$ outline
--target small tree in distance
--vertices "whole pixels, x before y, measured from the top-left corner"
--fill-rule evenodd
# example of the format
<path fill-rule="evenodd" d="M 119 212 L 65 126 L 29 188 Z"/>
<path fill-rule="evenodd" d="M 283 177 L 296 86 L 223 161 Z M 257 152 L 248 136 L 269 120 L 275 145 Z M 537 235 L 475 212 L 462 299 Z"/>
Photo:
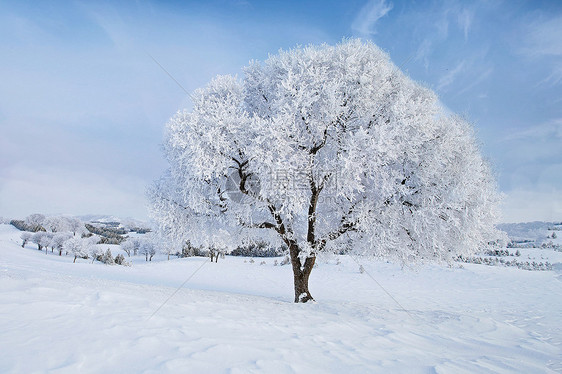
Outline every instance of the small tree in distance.
<path fill-rule="evenodd" d="M 20 237 L 22 240 L 22 248 L 24 248 L 27 243 L 28 243 L 32 236 L 33 235 L 29 232 L 23 232 L 20 236 Z"/>
<path fill-rule="evenodd" d="M 38 250 L 42 250 L 44 245 L 49 243 L 49 239 L 47 233 L 43 231 L 39 231 L 32 234 L 32 235 L 30 240 L 38 246 Z"/>
<path fill-rule="evenodd" d="M 135 243 L 132 239 L 128 239 L 126 240 L 120 244 L 121 249 L 127 253 L 128 257 L 130 257 L 132 251 L 134 251 L 135 247 Z"/>
<path fill-rule="evenodd" d="M 243 81 L 231 76 L 219 76 L 193 94 L 193 110 L 180 112 L 168 122 L 164 149 L 171 169 L 149 192 L 152 203 L 152 215 L 160 225 L 160 230 L 176 240 L 183 239 L 212 248 L 215 232 L 227 232 L 230 245 L 258 238 L 276 247 L 284 244 L 289 250 L 293 273 L 295 303 L 313 299 L 309 289 L 309 278 L 319 251 L 349 252 L 397 259 L 404 263 L 433 260 L 448 261 L 461 254 L 468 255 L 499 236 L 494 227 L 498 195 L 489 167 L 480 154 L 470 126 L 466 121 L 445 111 L 433 92 L 413 82 L 393 65 L 386 54 L 372 43 L 349 39 L 336 46 L 321 45 L 284 51 L 262 63 L 254 62 L 245 68 Z"/>
<path fill-rule="evenodd" d="M 72 236 L 72 233 L 68 232 L 58 232 L 53 235 L 53 236 L 51 240 L 51 244 L 52 248 L 56 248 L 59 252 L 59 256 L 62 256 L 63 246 L 65 241 L 69 240 Z"/>
<path fill-rule="evenodd" d="M 75 237 L 72 237 L 64 242 L 63 248 L 67 253 L 71 253 L 74 257 L 74 264 L 78 257 L 83 257 L 88 258 L 88 249 L 87 240 Z"/>

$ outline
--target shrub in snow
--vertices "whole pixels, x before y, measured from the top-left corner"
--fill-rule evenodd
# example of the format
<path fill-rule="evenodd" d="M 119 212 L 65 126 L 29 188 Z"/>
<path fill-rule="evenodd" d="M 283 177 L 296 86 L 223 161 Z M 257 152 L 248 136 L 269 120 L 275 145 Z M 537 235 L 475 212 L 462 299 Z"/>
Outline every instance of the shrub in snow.
<path fill-rule="evenodd" d="M 113 257 L 110 249 L 108 248 L 103 254 L 101 257 L 100 261 L 105 264 L 111 265 L 115 264 L 115 261 Z"/>
<path fill-rule="evenodd" d="M 181 258 L 196 256 L 204 256 L 205 254 L 203 250 L 199 247 L 193 246 L 189 240 L 185 240 L 184 245 L 182 247 Z"/>
<path fill-rule="evenodd" d="M 546 263 L 533 261 L 533 262 L 526 261 L 524 262 L 519 262 L 514 259 L 510 261 L 510 260 L 496 258 L 484 257 L 469 257 L 459 256 L 457 261 L 466 263 L 481 264 L 492 266 L 499 266 L 516 267 L 523 270 L 538 271 L 552 270 L 552 265 L 548 261 L 544 262 Z"/>
<path fill-rule="evenodd" d="M 281 247 L 277 248 L 273 248 L 263 241 L 259 241 L 239 246 L 230 252 L 231 257 L 232 256 L 257 257 L 278 257 L 284 253 L 284 248 Z"/>
<path fill-rule="evenodd" d="M 413 82 L 396 68 L 387 55 L 372 43 L 349 39 L 336 46 L 321 45 L 284 51 L 262 63 L 254 62 L 245 68 L 243 81 L 231 76 L 219 76 L 193 95 L 193 110 L 179 113 L 168 122 L 164 149 L 171 168 L 150 190 L 152 215 L 165 235 L 207 242 L 210 248 L 218 242 L 241 243 L 249 237 L 265 239 L 272 247 L 287 246 L 292 264 L 295 302 L 312 300 L 307 282 L 319 252 L 338 253 L 348 248 L 358 254 L 368 254 L 407 262 L 430 260 L 451 261 L 459 254 L 471 254 L 502 236 L 495 228 L 499 196 L 489 166 L 481 156 L 470 125 L 464 119 L 446 112 L 433 92 Z"/>
<path fill-rule="evenodd" d="M 508 256 L 510 255 L 508 250 L 506 249 L 491 249 L 493 250 L 489 250 L 485 253 L 489 256 L 497 256 L 499 257 L 504 256 Z"/>
<path fill-rule="evenodd" d="M 116 263 L 114 264 L 122 265 L 126 264 L 125 259 L 125 258 L 122 254 L 118 254 L 115 258 L 114 262 Z"/>

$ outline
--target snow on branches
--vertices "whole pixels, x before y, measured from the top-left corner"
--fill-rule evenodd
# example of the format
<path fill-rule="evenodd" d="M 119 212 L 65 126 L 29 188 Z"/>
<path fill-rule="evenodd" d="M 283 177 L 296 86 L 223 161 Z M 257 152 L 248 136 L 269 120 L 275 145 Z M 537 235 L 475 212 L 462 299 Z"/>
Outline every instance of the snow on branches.
<path fill-rule="evenodd" d="M 317 253 L 321 251 L 347 251 L 398 259 L 404 262 L 435 259 L 449 261 L 459 255 L 468 254 L 498 237 L 494 227 L 497 211 L 498 193 L 488 165 L 480 154 L 470 125 L 460 117 L 446 113 L 433 92 L 415 83 L 397 69 L 386 54 L 373 44 L 352 39 L 334 46 L 322 45 L 283 51 L 262 63 L 254 61 L 244 69 L 244 79 L 221 75 L 193 94 L 193 110 L 180 112 L 170 120 L 166 128 L 165 151 L 171 170 L 151 188 L 152 214 L 169 237 L 185 241 L 196 237 L 210 245 L 214 242 L 228 245 L 261 236 L 284 243 L 289 249 L 295 275 L 295 301 L 311 300 L 307 282 Z"/>

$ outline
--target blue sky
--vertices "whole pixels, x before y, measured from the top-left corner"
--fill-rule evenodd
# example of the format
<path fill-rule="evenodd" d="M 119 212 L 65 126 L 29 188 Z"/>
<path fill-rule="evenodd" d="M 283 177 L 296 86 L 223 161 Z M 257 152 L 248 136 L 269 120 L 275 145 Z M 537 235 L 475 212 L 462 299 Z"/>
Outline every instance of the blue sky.
<path fill-rule="evenodd" d="M 15 218 L 37 212 L 78 214 L 97 213 L 146 218 L 144 190 L 167 167 L 160 150 L 164 123 L 178 110 L 190 106 L 188 95 L 149 57 L 153 56 L 189 93 L 218 74 L 241 74 L 241 68 L 253 59 L 263 60 L 280 50 L 311 43 L 337 43 L 345 37 L 369 38 L 389 53 L 394 62 L 413 78 L 437 92 L 445 106 L 473 121 L 484 153 L 493 166 L 505 198 L 503 221 L 562 220 L 562 2 L 556 1 L 321 1 L 221 1 L 159 2 L 139 1 L 118 5 L 108 2 L 0 2 L 0 216 Z"/>

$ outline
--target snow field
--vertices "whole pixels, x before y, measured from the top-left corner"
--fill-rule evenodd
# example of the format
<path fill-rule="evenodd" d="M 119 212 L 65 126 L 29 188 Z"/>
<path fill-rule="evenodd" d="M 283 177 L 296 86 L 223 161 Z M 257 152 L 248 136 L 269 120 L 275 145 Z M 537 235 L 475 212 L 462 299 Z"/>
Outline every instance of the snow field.
<path fill-rule="evenodd" d="M 252 265 L 241 258 L 228 257 L 217 264 L 208 262 L 166 304 L 161 305 L 202 263 L 203 257 L 146 263 L 135 258 L 132 267 L 108 266 L 82 259 L 72 264 L 72 257 L 40 254 L 32 245 L 22 248 L 18 245 L 20 232 L 7 225 L 0 225 L 0 372 L 21 373 L 105 373 L 109 372 L 132 373 L 245 373 L 249 372 L 290 373 L 296 372 L 397 373 L 552 373 L 562 370 L 562 285 L 560 274 L 555 272 L 533 272 L 516 269 L 465 264 L 463 269 L 425 266 L 415 270 L 403 270 L 392 264 L 360 260 L 367 273 L 361 274 L 356 263 L 348 257 L 321 260 L 311 276 L 311 292 L 318 302 L 304 305 L 292 303 L 292 275 L 289 266 L 273 266 L 273 259 L 256 260 Z M 407 311 L 402 310 L 369 276 L 373 276 Z M 559 254 L 550 252 L 553 264 Z"/>

